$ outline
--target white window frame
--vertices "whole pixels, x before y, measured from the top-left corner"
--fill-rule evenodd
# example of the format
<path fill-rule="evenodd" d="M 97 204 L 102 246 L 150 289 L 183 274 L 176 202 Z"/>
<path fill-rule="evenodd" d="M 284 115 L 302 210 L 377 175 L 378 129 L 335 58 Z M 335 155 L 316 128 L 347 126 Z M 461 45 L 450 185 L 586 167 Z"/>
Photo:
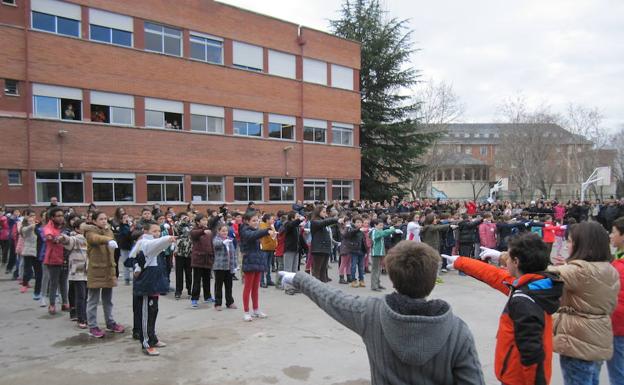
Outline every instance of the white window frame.
<path fill-rule="evenodd" d="M 224 134 L 224 116 L 225 112 L 223 107 L 195 104 L 193 103 L 190 105 L 191 123 L 190 131 L 195 132 L 205 133 L 212 134 Z M 208 131 L 208 119 L 218 119 L 220 123 L 220 130 L 216 131 Z M 194 116 L 202 118 L 204 121 L 204 130 L 198 130 L 194 129 L 193 124 L 193 118 Z"/>
<path fill-rule="evenodd" d="M 37 178 L 37 172 L 35 172 L 35 197 L 37 204 L 41 204 L 48 203 L 47 201 L 40 201 L 37 192 L 37 187 L 39 183 L 58 183 L 58 197 L 59 203 L 66 204 L 76 204 L 85 203 L 85 188 L 84 177 L 83 173 L 76 172 L 62 171 L 61 172 L 55 171 L 38 171 L 41 172 L 55 172 L 57 175 L 57 179 L 41 179 Z M 63 182 L 70 183 L 76 183 L 80 182 L 82 185 L 82 192 L 83 202 L 68 202 L 63 200 L 63 196 L 62 187 Z M 60 175 L 66 173 L 79 174 L 81 177 L 81 179 L 62 179 Z"/>
<path fill-rule="evenodd" d="M 268 50 L 268 71 L 271 75 L 283 77 L 291 79 L 296 79 L 296 56 L 292 54 L 287 53 L 273 50 Z"/>
<path fill-rule="evenodd" d="M 263 113 L 254 111 L 243 110 L 239 110 L 235 109 L 233 112 L 233 126 L 234 136 L 243 136 L 255 138 L 259 138 L 263 137 L 263 132 L 264 118 Z M 259 135 L 249 135 L 249 124 L 258 124 L 260 127 Z M 236 123 L 243 123 L 245 126 L 245 133 L 237 132 Z"/>
<path fill-rule="evenodd" d="M 16 0 L 2 0 L 2 4 L 4 5 L 13 6 L 17 7 Z"/>
<path fill-rule="evenodd" d="M 327 63 L 323 61 L 315 59 L 303 57 L 303 81 L 311 83 L 323 85 L 327 86 Z"/>
<path fill-rule="evenodd" d="M 335 200 L 352 200 L 353 198 L 353 192 L 354 194 L 353 187 L 354 183 L 350 180 L 332 180 L 332 199 Z M 341 195 L 343 195 L 343 189 L 348 188 L 349 190 L 348 198 L 345 199 L 341 197 L 339 198 L 335 196 L 334 195 L 334 188 L 339 188 L 341 192 L 340 196 Z"/>
<path fill-rule="evenodd" d="M 82 22 L 80 19 L 76 19 L 64 16 L 62 16 L 35 10 L 31 10 L 31 28 L 36 31 L 47 33 L 51 33 L 63 36 L 78 38 L 81 38 L 81 26 Z M 33 23 L 33 12 L 48 15 L 54 17 L 55 27 L 55 31 L 50 31 L 43 29 L 36 28 Z M 62 18 L 78 22 L 78 36 L 63 34 L 58 32 L 58 21 L 59 17 Z"/>
<path fill-rule="evenodd" d="M 125 47 L 129 48 L 134 47 L 134 36 L 133 32 L 106 26 L 90 23 L 89 26 L 89 40 L 94 42 L 113 45 L 121 47 Z M 92 26 L 100 27 L 101 28 L 105 28 L 109 30 L 109 41 L 107 42 L 99 40 L 93 39 L 91 35 Z M 129 46 L 113 42 L 113 30 L 130 33 L 130 37 L 131 37 Z"/>
<path fill-rule="evenodd" d="M 251 201 L 256 202 L 264 202 L 264 181 L 262 177 L 234 177 L 234 202 L 249 202 Z M 250 198 L 250 193 L 249 188 L 252 186 L 261 186 L 261 200 L 252 200 L 248 199 L 244 200 L 236 200 L 236 186 L 245 186 L 247 189 L 247 198 Z M 260 182 L 249 182 L 253 179 L 260 179 Z M 237 179 L 246 179 L 246 182 L 237 181 Z"/>
<path fill-rule="evenodd" d="M 165 113 L 180 114 L 180 119 L 179 123 L 180 129 L 177 129 L 180 131 L 184 129 L 183 125 L 184 117 L 184 110 L 183 103 L 175 101 L 161 99 L 147 98 L 145 100 L 145 112 L 146 116 L 145 121 L 145 127 L 152 128 L 168 129 L 170 130 L 174 128 L 166 127 Z M 162 114 L 162 125 L 157 126 L 148 124 L 147 113 L 150 112 L 157 112 Z"/>
<path fill-rule="evenodd" d="M 135 122 L 134 107 L 134 97 L 129 95 L 111 93 L 95 91 L 91 91 L 91 105 L 106 107 L 108 108 L 108 117 L 109 123 L 101 122 L 96 123 L 127 126 L 134 126 Z M 118 122 L 114 121 L 115 109 L 125 109 L 130 111 L 130 122 L 128 123 Z M 91 117 L 93 122 L 93 114 Z"/>
<path fill-rule="evenodd" d="M 4 79 L 4 94 L 7 96 L 18 96 L 20 95 L 19 90 L 19 82 L 18 80 L 10 79 Z M 15 93 L 8 92 L 11 91 L 7 86 L 7 82 L 15 82 Z"/>
<path fill-rule="evenodd" d="M 323 198 L 322 201 L 327 201 L 327 180 L 321 179 L 305 179 L 303 182 L 303 199 L 307 198 L 305 192 L 306 188 L 313 188 L 314 194 L 312 194 L 316 196 L 316 190 L 322 187 L 325 189 L 325 193 Z"/>
<path fill-rule="evenodd" d="M 191 201 L 198 203 L 220 203 L 225 201 L 225 190 L 224 177 L 220 176 L 202 175 L 193 175 L 191 178 Z M 196 200 L 192 193 L 192 187 L 195 186 L 205 186 L 207 194 L 206 195 L 207 200 Z M 208 190 L 211 186 L 218 186 L 221 188 L 220 199 L 218 200 L 208 200 Z M 200 177 L 205 178 L 205 181 L 193 181 L 192 178 L 194 177 Z M 218 182 L 214 181 L 210 181 L 210 178 L 218 178 L 221 180 Z"/>
<path fill-rule="evenodd" d="M 327 121 L 318 120 L 312 119 L 303 119 L 303 138 L 302 138 L 305 143 L 310 143 L 327 144 Z M 310 141 L 305 139 L 305 135 L 306 129 L 312 129 L 314 139 L 316 131 L 321 130 L 324 132 L 324 141 L 318 141 L 314 140 Z"/>
<path fill-rule="evenodd" d="M 354 142 L 354 126 L 349 124 L 345 124 L 333 122 L 332 125 L 332 145 L 352 147 Z M 349 140 L 349 144 L 344 144 L 343 141 L 345 135 L 348 135 Z M 336 142 L 336 138 L 339 136 L 340 138 L 339 142 Z"/>
<path fill-rule="evenodd" d="M 281 115 L 273 114 L 269 114 L 268 138 L 289 141 L 296 141 L 296 118 L 292 116 Z M 280 134 L 279 138 L 271 136 L 271 124 L 276 124 L 280 125 Z M 292 126 L 292 138 L 284 138 L 284 127 Z"/>
<path fill-rule="evenodd" d="M 184 203 L 184 175 L 160 174 L 147 174 L 146 177 L 146 185 L 159 185 L 162 187 L 160 192 L 163 199 L 158 201 L 153 201 L 147 200 L 148 203 Z M 180 196 L 181 200 L 175 201 L 170 201 L 166 200 L 167 186 L 171 186 L 178 185 L 178 192 Z M 150 181 L 148 177 L 164 177 L 164 180 L 154 180 Z M 170 181 L 166 178 L 181 178 L 181 180 L 172 180 Z"/>
<path fill-rule="evenodd" d="M 151 22 L 146 21 L 144 25 L 144 34 L 150 33 L 160 35 L 161 39 L 161 49 L 160 51 L 149 49 L 146 46 L 144 49 L 149 52 L 154 52 L 170 56 L 177 57 L 183 57 L 183 43 L 182 45 L 183 38 L 183 33 L 180 29 L 172 27 L 157 23 Z M 180 53 L 179 55 L 174 54 L 165 52 L 165 36 L 179 39 L 179 43 Z M 179 36 L 171 34 L 165 32 L 164 28 L 169 28 L 180 32 Z M 162 29 L 159 31 L 148 28 L 148 24 L 159 26 Z"/>
<path fill-rule="evenodd" d="M 7 174 L 8 180 L 8 185 L 11 186 L 20 186 L 23 184 L 22 181 L 22 174 L 21 170 L 8 170 Z M 13 182 L 12 184 L 11 179 L 11 173 L 17 173 L 17 177 L 18 179 L 17 183 Z"/>
<path fill-rule="evenodd" d="M 135 174 L 96 173 L 92 173 L 92 183 L 93 201 L 100 204 L 127 203 L 125 204 L 135 203 L 136 199 L 136 178 Z M 112 184 L 112 189 L 113 201 L 99 201 L 95 199 L 95 184 Z M 117 200 L 115 196 L 115 184 L 132 184 L 132 201 L 122 200 Z"/>
<path fill-rule="evenodd" d="M 233 66 L 240 69 L 247 70 L 253 72 L 264 72 L 264 50 L 262 47 L 255 45 L 241 42 L 237 41 L 233 41 Z M 260 61 L 255 64 L 260 66 L 258 67 L 249 65 L 253 60 L 246 60 L 246 57 L 250 56 L 239 53 L 239 50 L 246 51 L 249 53 L 252 51 L 260 51 Z M 247 63 L 243 62 L 247 61 Z"/>
<path fill-rule="evenodd" d="M 82 121 L 84 118 L 84 104 L 82 98 L 82 90 L 74 88 L 55 86 L 34 83 L 32 86 L 33 93 L 32 98 L 33 113 L 35 117 L 47 119 L 55 119 L 69 121 L 74 121 L 70 119 L 62 119 L 62 104 L 61 106 L 62 99 L 75 100 L 80 102 L 80 115 L 81 119 L 76 121 Z M 56 101 L 56 107 L 57 113 L 55 118 L 44 116 L 38 116 L 36 97 L 45 97 L 57 100 Z"/>
<path fill-rule="evenodd" d="M 296 202 L 296 183 L 294 178 L 269 178 L 269 202 Z M 270 192 L 271 187 L 280 187 L 280 200 L 272 200 Z M 292 199 L 284 199 L 284 187 L 292 187 L 293 195 Z"/>
<path fill-rule="evenodd" d="M 195 32 L 191 32 L 189 40 L 189 50 L 192 43 L 201 44 L 204 49 L 204 59 L 200 59 L 190 56 L 190 60 L 195 60 L 207 63 L 222 65 L 224 64 L 224 46 L 223 39 L 216 37 Z M 221 49 L 220 61 L 218 62 L 209 61 L 207 53 L 208 46 L 217 47 L 217 46 Z"/>

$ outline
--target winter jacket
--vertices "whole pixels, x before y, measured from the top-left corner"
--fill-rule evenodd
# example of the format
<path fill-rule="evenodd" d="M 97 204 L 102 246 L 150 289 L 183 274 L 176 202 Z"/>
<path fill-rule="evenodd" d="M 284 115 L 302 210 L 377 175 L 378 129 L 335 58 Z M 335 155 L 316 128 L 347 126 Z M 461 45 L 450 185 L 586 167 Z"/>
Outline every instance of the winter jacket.
<path fill-rule="evenodd" d="M 558 205 L 554 207 L 554 217 L 557 221 L 561 222 L 564 219 L 566 211 L 564 206 L 562 205 Z"/>
<path fill-rule="evenodd" d="M 64 248 L 69 251 L 69 268 L 68 281 L 87 281 L 88 260 L 87 255 L 87 239 L 81 234 L 76 234 L 65 238 Z"/>
<path fill-rule="evenodd" d="M 121 250 L 131 250 L 133 241 L 132 240 L 132 233 L 131 229 L 129 225 L 124 223 L 122 223 L 117 225 L 115 234 L 115 238 L 118 245 Z"/>
<path fill-rule="evenodd" d="M 197 227 L 190 231 L 190 238 L 192 242 L 191 263 L 191 267 L 196 268 L 200 268 L 211 269 L 213 265 L 214 261 L 213 236 L 214 235 L 205 233 L 206 227 Z"/>
<path fill-rule="evenodd" d="M 21 255 L 26 256 L 37 257 L 37 236 L 35 230 L 36 224 L 33 224 L 29 226 L 23 225 L 20 230 L 20 235 L 23 239 L 23 249 Z"/>
<path fill-rule="evenodd" d="M 133 279 L 133 295 L 138 296 L 151 296 L 159 293 L 168 292 L 169 284 L 164 273 L 164 266 L 160 266 L 163 251 L 169 249 L 171 244 L 170 240 L 168 236 L 163 236 L 156 238 L 149 234 L 145 234 L 137 242 L 131 251 L 128 260 L 135 260 L 134 271 L 140 273 L 138 276 Z M 141 265 L 141 259 L 143 259 L 143 264 Z"/>
<path fill-rule="evenodd" d="M 87 224 L 82 224 L 81 229 L 87 241 L 88 268 L 87 273 L 88 278 L 87 283 L 87 288 L 111 288 L 117 286 L 116 266 L 114 256 L 114 249 L 108 248 L 108 242 L 114 239 L 114 233 L 108 228 L 102 229 L 96 226 Z"/>
<path fill-rule="evenodd" d="M 509 238 L 515 235 L 520 233 L 524 227 L 524 223 L 497 223 L 496 226 L 499 234 L 498 239 L 498 243 L 497 248 L 501 251 L 507 251 Z"/>
<path fill-rule="evenodd" d="M 415 299 L 396 293 L 381 297 L 362 297 L 349 295 L 314 278 L 308 274 L 300 272 L 295 275 L 293 282 L 295 287 L 306 295 L 331 317 L 361 337 L 368 353 L 372 385 L 480 385 L 485 383 L 472 334 L 465 323 L 458 317 L 454 315 L 449 304 L 441 300 Z"/>
<path fill-rule="evenodd" d="M 321 220 L 313 220 L 310 222 L 311 246 L 311 253 L 327 254 L 331 254 L 332 249 L 332 245 L 331 230 L 327 227 L 339 222 L 337 218 L 328 218 Z"/>
<path fill-rule="evenodd" d="M 549 266 L 548 271 L 558 272 L 565 285 L 561 305 L 554 318 L 554 350 L 559 354 L 588 361 L 606 360 L 611 358 L 613 338 L 611 315 L 616 308 L 620 286 L 620 277 L 616 269 L 608 262 L 589 262 L 582 260 L 571 260 L 566 265 L 558 266 Z"/>
<path fill-rule="evenodd" d="M 242 268 L 243 272 L 266 272 L 266 261 L 264 256 L 261 252 L 259 243 L 259 239 L 269 234 L 269 229 L 259 230 L 260 229 L 255 230 L 248 225 L 243 224 L 239 229 L 241 241 L 240 247 L 243 257 Z"/>
<path fill-rule="evenodd" d="M 458 240 L 460 244 L 474 244 L 477 239 L 477 227 L 481 224 L 482 220 L 473 221 L 465 220 L 458 223 Z"/>
<path fill-rule="evenodd" d="M 624 259 L 617 259 L 612 263 L 614 267 L 618 272 L 620 279 L 620 290 L 618 294 L 618 303 L 616 308 L 612 315 L 612 322 L 613 332 L 614 336 L 624 336 Z"/>
<path fill-rule="evenodd" d="M 497 244 L 496 236 L 497 224 L 490 222 L 483 222 L 478 228 L 480 244 L 485 247 L 492 248 L 496 248 Z"/>
<path fill-rule="evenodd" d="M 176 242 L 176 256 L 179 257 L 190 258 L 192 251 L 192 242 L 190 238 L 190 234 L 192 227 L 190 223 L 186 222 L 179 222 L 176 227 L 176 233 L 178 234 L 178 238 Z"/>
<path fill-rule="evenodd" d="M 408 223 L 407 228 L 407 234 L 406 239 L 409 240 L 419 242 L 421 241 L 420 235 L 421 227 L 419 223 L 413 221 Z"/>
<path fill-rule="evenodd" d="M 300 234 L 299 227 L 301 223 L 301 219 L 296 219 L 291 221 L 285 222 L 280 229 L 280 233 L 284 233 L 284 252 L 298 252 L 299 248 L 299 242 Z"/>
<path fill-rule="evenodd" d="M 214 261 L 212 269 L 222 271 L 233 271 L 237 266 L 237 257 L 231 242 L 224 243 L 224 239 L 219 236 L 213 237 Z"/>
<path fill-rule="evenodd" d="M 0 218 L 0 241 L 8 240 L 9 238 L 9 228 L 8 219 L 5 215 L 1 215 Z"/>
<path fill-rule="evenodd" d="M 277 246 L 277 239 L 274 239 L 270 236 L 265 236 L 260 239 L 261 246 L 261 250 L 264 251 L 275 251 L 275 250 Z M 259 225 L 259 229 L 263 230 L 264 229 L 271 229 L 271 227 L 268 223 L 261 222 Z"/>
<path fill-rule="evenodd" d="M 342 234 L 342 241 L 341 246 L 340 253 L 344 255 L 356 253 L 366 254 L 367 251 L 364 234 L 359 228 L 351 227 L 346 227 Z"/>
<path fill-rule="evenodd" d="M 555 275 L 551 273 L 526 274 L 518 278 L 509 275 L 507 271 L 471 258 L 461 257 L 454 262 L 455 268 L 489 285 L 509 297 L 499 321 L 495 354 L 495 373 L 498 380 L 507 385 L 544 385 L 550 382 L 552 370 L 553 336 L 553 327 L 552 314 L 559 308 L 559 300 L 563 290 L 563 282 Z"/>
<path fill-rule="evenodd" d="M 441 224 L 437 225 L 432 224 L 426 225 L 421 228 L 420 235 L 421 241 L 435 249 L 433 250 L 440 251 L 440 238 L 441 232 L 447 232 L 450 228 L 450 224 Z"/>
<path fill-rule="evenodd" d="M 49 265 L 53 265 L 58 266 L 63 265 L 64 259 L 63 245 L 60 242 L 59 236 L 60 236 L 63 229 L 55 226 L 53 221 L 51 220 L 44 226 L 43 231 L 44 238 L 46 241 L 46 250 L 44 260 L 44 264 Z"/>
<path fill-rule="evenodd" d="M 371 232 L 372 243 L 371 256 L 376 257 L 380 257 L 385 255 L 384 238 L 392 235 L 396 231 L 394 227 L 390 227 L 389 229 L 385 230 L 377 230 L 375 227 Z"/>
<path fill-rule="evenodd" d="M 467 203 L 466 204 L 467 214 L 470 215 L 475 215 L 477 211 L 477 206 L 475 202 L 471 201 Z"/>

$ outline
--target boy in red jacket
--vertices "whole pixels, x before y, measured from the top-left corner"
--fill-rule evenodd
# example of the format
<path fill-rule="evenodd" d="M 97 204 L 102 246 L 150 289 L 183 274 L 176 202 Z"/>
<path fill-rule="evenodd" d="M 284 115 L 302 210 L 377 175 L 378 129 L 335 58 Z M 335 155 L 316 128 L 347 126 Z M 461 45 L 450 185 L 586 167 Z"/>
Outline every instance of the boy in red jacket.
<path fill-rule="evenodd" d="M 539 236 L 533 233 L 525 233 L 509 240 L 509 258 L 506 270 L 469 258 L 454 256 L 444 256 L 453 267 L 488 284 L 509 297 L 499 321 L 495 354 L 495 373 L 499 381 L 507 385 L 544 385 L 550 383 L 552 356 L 552 314 L 558 309 L 563 283 L 553 274 L 544 272 L 548 265 L 547 247 Z M 490 249 L 485 249 L 480 257 L 498 259 L 501 253 Z"/>
<path fill-rule="evenodd" d="M 613 222 L 610 237 L 611 243 L 616 249 L 614 262 L 612 263 L 620 275 L 620 291 L 618 297 L 618 304 L 612 316 L 612 322 L 614 338 L 613 343 L 613 355 L 611 360 L 607 361 L 607 367 L 611 384 L 620 384 L 624 383 L 624 217 L 620 217 Z"/>

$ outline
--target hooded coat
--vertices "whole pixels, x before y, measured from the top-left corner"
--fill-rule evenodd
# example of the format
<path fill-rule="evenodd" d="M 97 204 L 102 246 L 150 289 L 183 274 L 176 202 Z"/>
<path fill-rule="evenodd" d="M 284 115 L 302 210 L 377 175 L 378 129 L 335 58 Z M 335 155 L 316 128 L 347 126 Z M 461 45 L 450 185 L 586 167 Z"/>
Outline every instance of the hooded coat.
<path fill-rule="evenodd" d="M 415 384 L 424 385 L 485 384 L 472 334 L 465 323 L 452 313 L 449 303 L 441 300 L 414 299 L 397 293 L 391 294 L 383 298 L 375 297 L 363 297 L 348 295 L 337 289 L 327 285 L 307 274 L 298 272 L 293 281 L 294 286 L 305 294 L 330 316 L 343 325 L 361 336 L 366 347 L 370 364 L 372 385 L 402 385 Z"/>
<path fill-rule="evenodd" d="M 108 242 L 114 239 L 114 235 L 111 229 L 107 227 L 103 229 L 93 225 L 83 224 L 80 227 L 87 241 L 88 268 L 87 273 L 87 288 L 114 288 L 117 284 L 116 265 L 114 257 L 114 249 L 108 248 Z"/>

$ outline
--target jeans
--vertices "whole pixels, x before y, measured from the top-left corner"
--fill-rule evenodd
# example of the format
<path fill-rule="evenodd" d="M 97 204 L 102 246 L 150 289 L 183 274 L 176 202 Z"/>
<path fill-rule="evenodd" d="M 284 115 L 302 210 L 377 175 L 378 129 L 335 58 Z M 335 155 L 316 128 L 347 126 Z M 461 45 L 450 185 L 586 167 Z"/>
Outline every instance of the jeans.
<path fill-rule="evenodd" d="M 68 283 L 67 270 L 63 269 L 63 266 L 59 265 L 48 265 L 49 280 L 50 284 L 49 297 L 49 305 L 55 305 L 57 290 L 59 290 L 61 295 L 63 305 L 68 304 Z"/>
<path fill-rule="evenodd" d="M 274 251 L 262 251 L 263 254 L 265 259 L 266 273 L 261 275 L 261 285 L 272 283 L 271 274 L 274 255 Z M 266 281 L 265 278 L 265 274 L 266 276 Z"/>
<path fill-rule="evenodd" d="M 560 364 L 564 381 L 564 385 L 598 385 L 599 383 L 600 372 L 602 361 L 587 361 L 561 355 L 560 358 Z"/>
<path fill-rule="evenodd" d="M 74 293 L 73 295 L 75 308 L 74 312 L 78 322 L 81 323 L 86 323 L 87 319 L 86 313 L 87 301 L 87 281 L 71 281 L 73 284 Z"/>
<path fill-rule="evenodd" d="M 355 279 L 356 269 L 357 267 L 358 273 L 358 278 L 360 281 L 364 281 L 364 254 L 355 252 L 351 254 L 351 275 L 353 279 Z"/>
<path fill-rule="evenodd" d="M 89 328 L 93 328 L 98 327 L 97 318 L 97 309 L 101 296 L 105 320 L 107 327 L 113 327 L 115 324 L 112 314 L 113 305 L 112 302 L 112 288 L 88 288 L 87 315 L 87 319 Z"/>
<path fill-rule="evenodd" d="M 624 384 L 624 336 L 614 336 L 613 345 L 613 356 L 611 360 L 607 361 L 607 366 L 609 378 L 611 384 Z"/>

